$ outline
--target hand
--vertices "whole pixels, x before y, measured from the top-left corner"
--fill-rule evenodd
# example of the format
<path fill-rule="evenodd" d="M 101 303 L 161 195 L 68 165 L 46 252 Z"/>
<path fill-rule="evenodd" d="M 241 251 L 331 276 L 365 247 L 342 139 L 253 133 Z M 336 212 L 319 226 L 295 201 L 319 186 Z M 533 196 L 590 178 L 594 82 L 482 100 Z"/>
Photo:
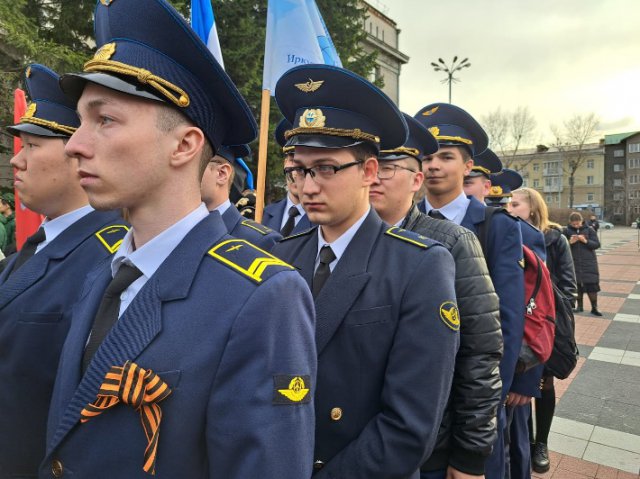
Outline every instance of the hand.
<path fill-rule="evenodd" d="M 446 475 L 446 479 L 484 479 L 485 475 L 473 475 L 460 471 L 456 469 L 449 465 Z"/>
<path fill-rule="evenodd" d="M 509 392 L 506 401 L 506 405 L 512 407 L 523 406 L 530 403 L 532 398 L 530 397 L 521 395 L 513 392 Z"/>
<path fill-rule="evenodd" d="M 586 244 L 587 243 L 587 239 L 586 236 L 582 235 L 579 235 L 578 238 L 581 242 Z"/>
<path fill-rule="evenodd" d="M 569 240 L 570 244 L 575 244 L 578 240 L 578 236 L 576 235 L 572 235 Z"/>

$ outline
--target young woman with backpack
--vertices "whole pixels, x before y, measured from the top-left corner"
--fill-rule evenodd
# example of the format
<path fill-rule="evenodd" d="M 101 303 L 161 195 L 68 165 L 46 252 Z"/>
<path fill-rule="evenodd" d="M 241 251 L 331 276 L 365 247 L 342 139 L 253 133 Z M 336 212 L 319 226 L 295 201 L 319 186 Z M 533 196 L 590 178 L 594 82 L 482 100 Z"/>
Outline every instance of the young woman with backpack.
<path fill-rule="evenodd" d="M 546 261 L 552 281 L 570 308 L 575 300 L 576 290 L 576 281 L 572 256 L 569 244 L 562 232 L 561 226 L 549 220 L 548 209 L 541 195 L 534 189 L 525 187 L 514 191 L 509 208 L 511 213 L 532 224 L 544 233 L 547 257 Z M 533 435 L 532 420 L 529 425 L 530 439 L 533 445 L 531 458 L 533 470 L 539 473 L 547 472 L 550 467 L 547 444 L 550 429 L 555 409 L 555 398 L 554 375 L 550 370 L 545 368 L 542 385 L 541 397 L 535 400 L 536 421 L 535 440 Z"/>

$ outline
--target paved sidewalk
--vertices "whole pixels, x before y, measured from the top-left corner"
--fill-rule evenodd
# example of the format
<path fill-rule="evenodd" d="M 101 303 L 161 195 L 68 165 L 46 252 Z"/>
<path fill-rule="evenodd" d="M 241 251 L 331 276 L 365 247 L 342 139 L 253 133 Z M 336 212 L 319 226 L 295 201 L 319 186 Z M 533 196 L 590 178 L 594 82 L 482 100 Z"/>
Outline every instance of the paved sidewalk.
<path fill-rule="evenodd" d="M 535 478 L 572 479 L 639 479 L 640 471 L 640 254 L 637 241 L 637 231 L 629 228 L 615 228 L 601 233 L 602 249 L 598 252 L 601 292 L 598 297 L 598 306 L 604 316 L 600 318 L 590 315 L 590 304 L 585 294 L 585 308 L 587 312 L 576 315 L 576 337 L 581 356 L 575 371 L 566 381 L 556 381 L 557 406 L 549 441 L 551 468 L 546 474 L 532 474 Z"/>

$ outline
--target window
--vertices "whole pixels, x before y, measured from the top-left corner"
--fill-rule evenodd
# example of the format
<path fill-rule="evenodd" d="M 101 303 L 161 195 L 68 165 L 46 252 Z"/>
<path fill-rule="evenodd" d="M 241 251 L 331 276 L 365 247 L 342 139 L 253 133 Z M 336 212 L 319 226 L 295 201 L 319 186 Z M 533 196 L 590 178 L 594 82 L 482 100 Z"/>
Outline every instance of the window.
<path fill-rule="evenodd" d="M 623 207 L 619 206 L 616 206 L 614 210 L 614 214 L 617 215 L 622 215 L 624 212 Z"/>
<path fill-rule="evenodd" d="M 633 175 L 629 175 L 629 184 L 636 184 L 640 183 L 640 175 L 635 174 Z"/>
<path fill-rule="evenodd" d="M 629 168 L 640 168 L 640 158 L 630 158 L 628 161 Z"/>
<path fill-rule="evenodd" d="M 538 163 L 534 163 L 533 166 L 533 171 L 535 172 L 539 171 L 540 167 L 540 164 Z"/>
<path fill-rule="evenodd" d="M 613 167 L 613 171 L 616 172 L 620 172 L 624 171 L 624 165 L 622 164 L 614 164 Z"/>
<path fill-rule="evenodd" d="M 640 143 L 630 143 L 628 146 L 628 152 L 631 153 L 636 153 L 640 152 Z"/>
<path fill-rule="evenodd" d="M 590 202 L 594 201 L 594 193 L 587 193 L 587 201 Z"/>
<path fill-rule="evenodd" d="M 613 156 L 616 157 L 624 157 L 624 149 L 616 149 L 618 150 L 614 150 L 614 152 Z"/>
<path fill-rule="evenodd" d="M 587 169 L 594 169 L 594 160 L 592 159 L 590 159 L 586 161 L 586 165 Z"/>
<path fill-rule="evenodd" d="M 384 33 L 385 35 L 385 31 L 383 28 L 382 33 L 382 41 L 384 42 L 385 37 Z"/>
<path fill-rule="evenodd" d="M 624 193 L 622 192 L 614 192 L 613 199 L 616 200 L 623 200 L 624 198 Z"/>
<path fill-rule="evenodd" d="M 594 176 L 587 176 L 587 185 L 593 185 L 594 183 Z"/>
<path fill-rule="evenodd" d="M 546 175 L 556 175 L 560 174 L 559 162 L 555 161 L 551 161 L 553 162 L 544 162 L 543 165 L 543 174 Z"/>
<path fill-rule="evenodd" d="M 552 203 L 553 201 L 553 195 L 551 194 L 547 194 L 545 197 L 546 204 L 547 203 Z"/>
<path fill-rule="evenodd" d="M 534 179 L 533 183 L 533 187 L 535 188 L 539 188 L 540 184 L 539 186 L 539 181 L 538 179 Z"/>
<path fill-rule="evenodd" d="M 378 38 L 379 32 L 379 28 L 380 27 L 376 26 L 376 35 L 375 33 L 376 38 Z"/>
<path fill-rule="evenodd" d="M 614 186 L 618 186 L 619 187 L 623 186 L 622 181 L 622 179 L 614 179 L 613 184 Z"/>

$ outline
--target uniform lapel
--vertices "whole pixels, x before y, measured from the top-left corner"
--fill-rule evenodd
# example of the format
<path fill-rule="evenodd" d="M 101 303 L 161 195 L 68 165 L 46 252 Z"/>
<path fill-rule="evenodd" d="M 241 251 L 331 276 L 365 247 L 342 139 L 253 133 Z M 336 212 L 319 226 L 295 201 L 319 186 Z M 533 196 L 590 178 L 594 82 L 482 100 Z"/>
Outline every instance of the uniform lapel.
<path fill-rule="evenodd" d="M 187 297 L 202 258 L 212 246 L 227 234 L 225 226 L 219 214 L 210 214 L 192 229 L 139 292 L 100 346 L 75 391 L 58 425 L 49 450 L 53 450 L 78 421 L 82 408 L 94 400 L 106 373 L 113 366 L 121 366 L 128 360 L 135 361 L 161 331 L 163 322 L 176 318 L 162 318 L 162 303 Z M 74 363 L 65 365 L 66 368 L 79 369 L 86 339 L 103 293 L 110 279 L 110 273 L 105 279 L 104 272 L 102 277 L 95 285 L 95 290 L 99 291 L 90 295 L 84 308 L 77 313 L 89 316 L 82 318 L 89 326 L 83 337 L 74 337 L 74 348 L 80 348 L 72 353 Z M 202 253 L 197 255 L 193 251 L 198 251 Z"/>
<path fill-rule="evenodd" d="M 476 225 L 484 221 L 485 215 L 485 206 L 476 199 L 474 197 L 470 197 L 470 202 L 464 217 L 460 225 L 476 233 L 476 235 L 478 231 Z"/>
<path fill-rule="evenodd" d="M 234 205 L 230 205 L 230 207 L 226 210 L 222 216 L 223 220 L 228 232 L 233 231 L 237 225 L 243 218 L 242 216 Z"/>
<path fill-rule="evenodd" d="M 333 336 L 348 312 L 372 276 L 367 269 L 372 250 L 378 238 L 383 225 L 380 219 L 373 209 L 372 209 L 352 240 L 315 301 L 316 311 L 316 342 L 319 356 Z"/>
<path fill-rule="evenodd" d="M 17 271 L 6 278 L 0 289 L 0 309 L 1 309 L 44 276 L 49 267 L 51 261 L 62 260 L 78 246 L 97 231 L 104 224 L 114 221 L 117 217 L 114 213 L 102 213 L 94 211 L 86 215 L 65 230 L 50 243 L 30 259 Z M 9 265 L 12 269 L 15 257 Z"/>

